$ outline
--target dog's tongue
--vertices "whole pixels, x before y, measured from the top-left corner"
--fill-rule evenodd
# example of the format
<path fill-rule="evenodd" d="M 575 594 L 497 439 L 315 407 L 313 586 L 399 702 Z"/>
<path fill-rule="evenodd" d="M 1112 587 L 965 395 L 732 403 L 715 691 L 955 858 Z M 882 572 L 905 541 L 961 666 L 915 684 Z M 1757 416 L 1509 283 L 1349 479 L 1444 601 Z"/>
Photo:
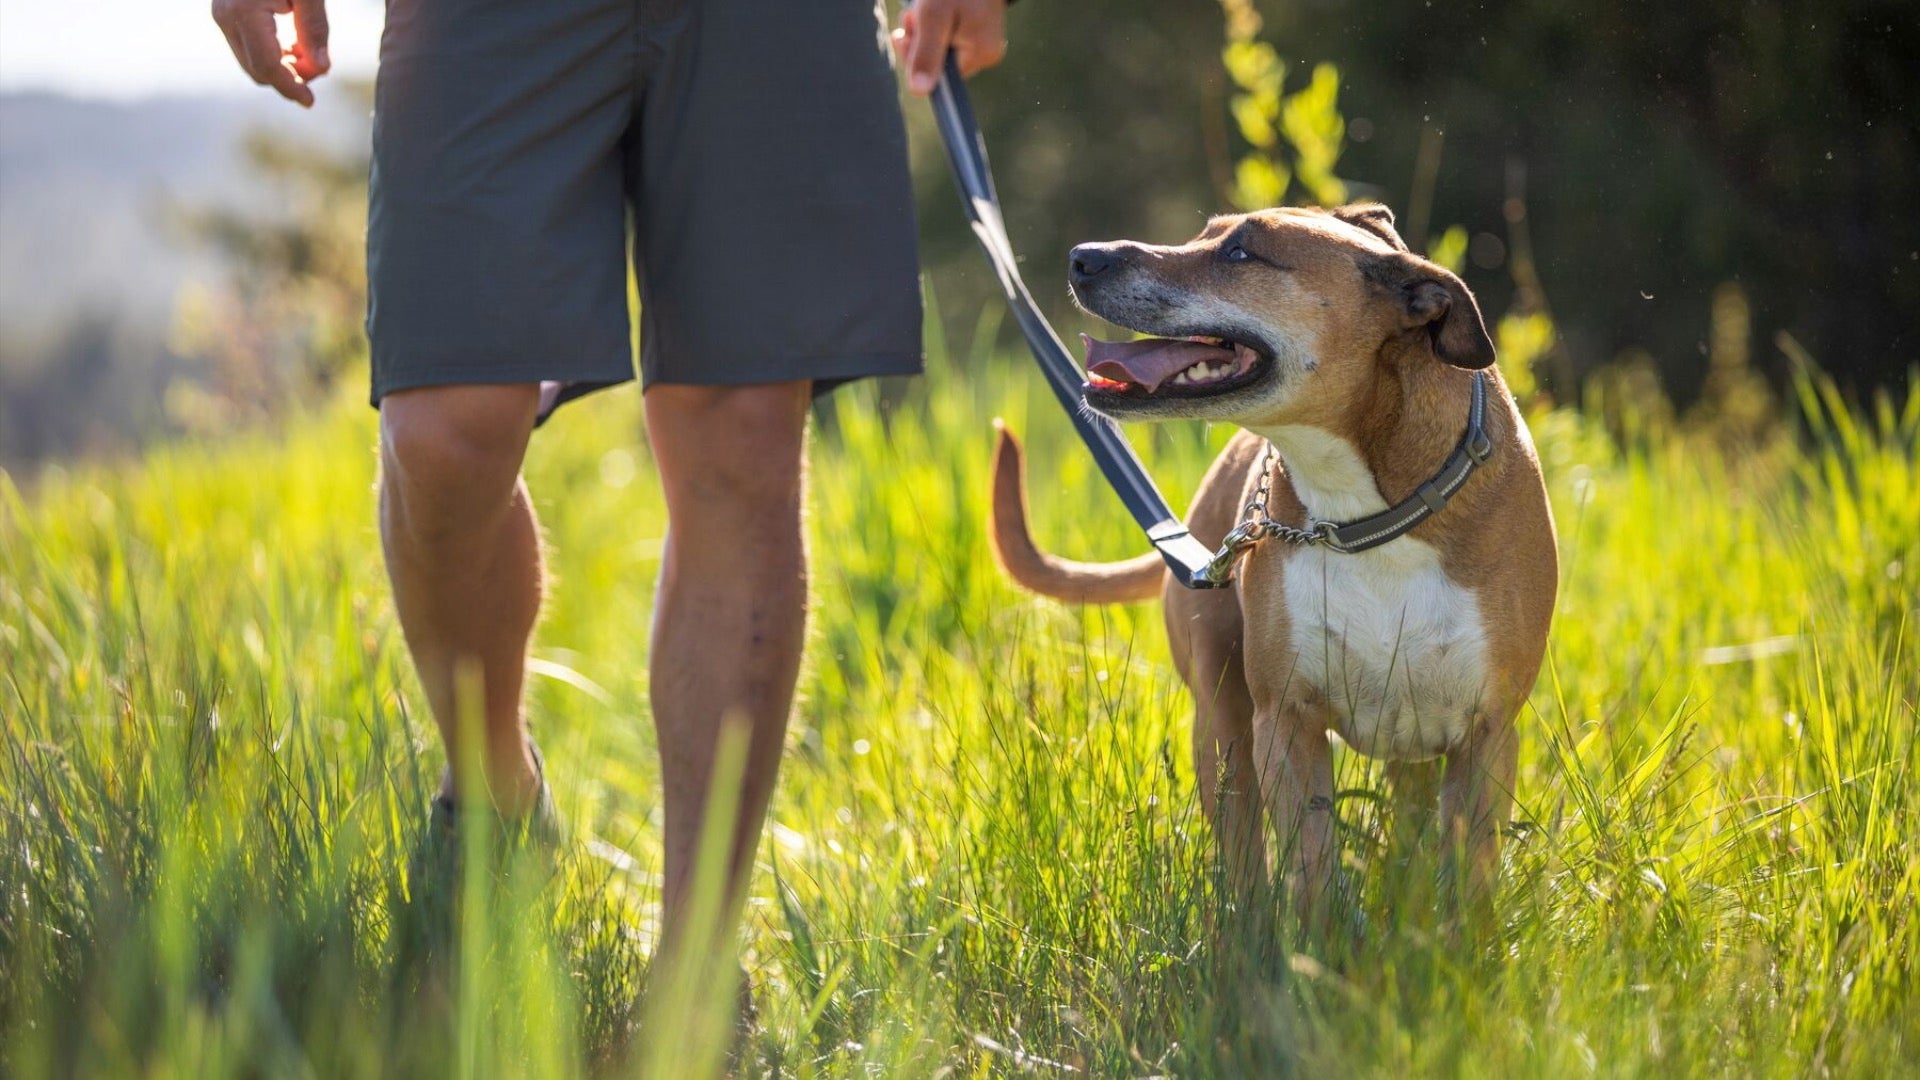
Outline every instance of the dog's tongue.
<path fill-rule="evenodd" d="M 1089 375 L 1108 382 L 1138 384 L 1150 393 L 1183 370 L 1202 361 L 1234 360 L 1234 350 L 1201 342 L 1181 339 L 1154 338 L 1125 342 L 1106 342 L 1081 334 L 1085 349 L 1085 366 Z"/>

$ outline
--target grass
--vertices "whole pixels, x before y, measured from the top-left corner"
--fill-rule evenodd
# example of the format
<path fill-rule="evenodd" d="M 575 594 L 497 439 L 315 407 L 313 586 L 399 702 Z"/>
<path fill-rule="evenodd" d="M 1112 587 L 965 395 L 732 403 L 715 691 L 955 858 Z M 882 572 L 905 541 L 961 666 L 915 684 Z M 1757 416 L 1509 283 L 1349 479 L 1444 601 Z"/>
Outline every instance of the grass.
<path fill-rule="evenodd" d="M 1887 1076 L 1920 1059 L 1920 811 L 1914 604 L 1920 578 L 1920 405 L 1850 412 L 1816 379 L 1803 380 L 1798 437 L 1735 453 L 1679 437 L 1618 448 L 1573 411 L 1534 420 L 1559 524 L 1565 579 L 1547 667 L 1522 723 L 1521 816 L 1500 877 L 1500 925 L 1485 941 L 1450 945 L 1429 897 L 1432 865 L 1384 843 L 1378 768 L 1351 754 L 1340 759 L 1343 930 L 1303 940 L 1274 912 L 1223 914 L 1207 826 L 1194 804 L 1184 697 L 1152 607 L 1073 610 L 1017 593 L 992 568 L 982 530 L 991 415 L 1029 437 L 1043 541 L 1083 558 L 1132 555 L 1139 542 L 1022 363 L 976 358 L 971 378 L 947 370 L 881 402 L 872 387 L 840 392 L 821 419 L 813 453 L 814 596 L 809 663 L 743 936 L 765 1023 L 758 1054 L 785 1076 Z M 423 902 L 406 880 L 440 762 L 385 594 L 372 515 L 372 414 L 349 402 L 269 436 L 163 449 L 132 465 L 55 471 L 0 496 L 0 1070 L 14 1076 L 702 1076 L 722 1053 L 679 1006 L 643 1006 L 658 860 L 658 799 L 644 682 L 650 588 L 665 522 L 630 391 L 573 406 L 537 440 L 528 468 L 556 572 L 528 701 L 573 835 L 556 868 L 467 877 L 450 967 L 417 961 Z M 1226 431 L 1167 426 L 1137 438 L 1178 506 Z"/>

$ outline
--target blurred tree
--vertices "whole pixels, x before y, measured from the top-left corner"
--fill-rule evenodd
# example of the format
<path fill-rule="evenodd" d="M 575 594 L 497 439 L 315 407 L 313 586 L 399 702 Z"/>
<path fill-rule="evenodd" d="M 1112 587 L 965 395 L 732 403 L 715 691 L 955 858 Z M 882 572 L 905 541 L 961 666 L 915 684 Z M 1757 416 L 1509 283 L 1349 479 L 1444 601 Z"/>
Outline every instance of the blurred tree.
<path fill-rule="evenodd" d="M 146 355 L 140 348 L 136 337 L 112 312 L 87 308 L 54 331 L 46 341 L 0 342 L 0 466 L 57 457 L 97 456 L 123 450 L 165 421 L 156 404 L 167 379 L 181 367 L 178 357 Z"/>
<path fill-rule="evenodd" d="M 217 431 L 271 417 L 291 404 L 331 396 L 341 375 L 364 358 L 366 152 L 343 154 L 280 136 L 256 133 L 247 137 L 242 151 L 261 182 L 284 195 L 283 208 L 270 215 L 251 215 L 220 207 L 186 208 L 178 216 L 186 234 L 217 251 L 230 270 L 223 288 L 187 290 L 175 319 L 174 349 L 199 361 L 202 368 L 192 380 L 178 380 L 168 389 L 168 412 L 175 423 L 191 431 Z M 370 86 L 345 82 L 333 91 L 359 94 L 371 105 Z"/>
<path fill-rule="evenodd" d="M 1405 1 L 1307 0 L 1263 6 L 1270 34 L 1294 55 L 1325 56 L 1342 64 L 1349 117 L 1366 117 L 1377 137 L 1351 148 L 1348 173 L 1376 180 L 1413 175 L 1423 129 L 1444 129 L 1446 153 L 1434 195 L 1435 217 L 1498 235 L 1506 222 L 1510 160 L 1522 162 L 1530 180 L 1525 206 L 1537 255 L 1537 272 L 1580 368 L 1589 369 L 1632 349 L 1653 355 L 1677 395 L 1691 400 L 1706 383 L 1713 334 L 1710 296 L 1725 282 L 1740 285 L 1761 340 L 1788 329 L 1845 383 L 1897 383 L 1920 349 L 1920 115 L 1920 23 L 1911 4 L 1871 0 L 1717 0 L 1683 5 L 1566 0 L 1435 5 Z M 1476 262 L 1468 279 L 1478 290 L 1522 287 L 1485 274 Z M 1753 355 L 1754 365 L 1784 374 L 1784 357 Z"/>

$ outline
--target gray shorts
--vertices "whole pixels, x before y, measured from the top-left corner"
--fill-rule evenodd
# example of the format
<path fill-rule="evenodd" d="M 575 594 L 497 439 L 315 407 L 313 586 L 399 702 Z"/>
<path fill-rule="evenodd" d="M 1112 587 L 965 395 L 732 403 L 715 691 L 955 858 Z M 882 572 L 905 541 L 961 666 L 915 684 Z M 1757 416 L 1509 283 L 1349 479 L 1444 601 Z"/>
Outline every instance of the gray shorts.
<path fill-rule="evenodd" d="M 921 368 L 921 316 L 914 217 L 903 126 L 880 9 L 862 0 L 389 0 L 376 92 L 368 238 L 369 314 L 374 403 L 396 389 L 454 383 L 547 383 L 544 406 L 634 377 L 626 265 L 630 249 L 641 300 L 640 365 L 645 383 L 724 385 L 812 379 L 821 387 L 869 375 L 917 373 Z"/>

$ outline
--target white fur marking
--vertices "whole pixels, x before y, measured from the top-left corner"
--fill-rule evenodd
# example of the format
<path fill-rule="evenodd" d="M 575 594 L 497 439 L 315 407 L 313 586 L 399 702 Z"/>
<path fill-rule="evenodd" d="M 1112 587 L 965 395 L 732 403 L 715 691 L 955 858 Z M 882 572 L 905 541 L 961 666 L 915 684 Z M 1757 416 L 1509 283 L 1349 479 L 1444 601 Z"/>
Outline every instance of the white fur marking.
<path fill-rule="evenodd" d="M 1484 625 L 1475 594 L 1447 578 L 1435 547 L 1405 536 L 1366 552 L 1347 555 L 1315 547 L 1290 555 L 1284 566 L 1284 594 L 1297 664 L 1293 674 L 1321 692 L 1331 709 L 1334 730 L 1352 747 L 1377 758 L 1412 760 L 1434 757 L 1460 741 L 1482 700 L 1488 674 Z M 1287 468 L 1289 479 L 1313 518 L 1345 522 L 1387 509 L 1374 477 L 1349 442 L 1315 427 L 1291 425 L 1256 432 L 1273 440 Z"/>

